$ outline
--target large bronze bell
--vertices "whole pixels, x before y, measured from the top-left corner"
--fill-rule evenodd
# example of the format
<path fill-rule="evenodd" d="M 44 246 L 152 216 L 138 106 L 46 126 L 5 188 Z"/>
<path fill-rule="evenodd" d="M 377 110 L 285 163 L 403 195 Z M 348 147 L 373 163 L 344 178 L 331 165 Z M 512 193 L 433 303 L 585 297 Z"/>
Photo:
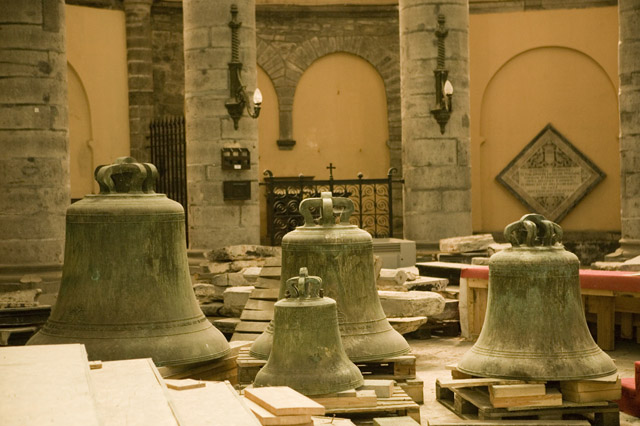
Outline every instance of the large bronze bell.
<path fill-rule="evenodd" d="M 349 223 L 349 218 L 354 209 L 351 199 L 331 196 L 331 192 L 323 192 L 320 198 L 309 198 L 302 201 L 299 209 L 305 221 L 304 225 L 285 235 L 282 241 L 282 258 L 280 298 L 284 296 L 286 279 L 296 275 L 301 267 L 307 267 L 310 274 L 323 276 L 325 294 L 337 301 L 338 321 L 345 351 L 353 362 L 377 360 L 409 353 L 410 348 L 405 339 L 392 328 L 385 315 L 379 300 L 374 273 L 372 237 L 369 233 Z M 266 331 L 256 339 L 249 352 L 254 358 L 267 359 L 271 350 L 273 334 L 273 322 Z M 334 215 L 334 207 L 341 210 L 339 224 Z M 319 212 L 318 225 L 314 221 L 312 210 Z"/>
<path fill-rule="evenodd" d="M 487 309 L 483 328 L 476 343 L 462 358 L 458 364 L 458 370 L 471 375 L 526 380 L 573 380 L 599 378 L 617 372 L 614 362 L 595 343 L 588 329 L 582 307 L 579 280 L 579 261 L 575 255 L 564 250 L 561 243 L 562 229 L 556 224 L 537 214 L 528 214 L 505 228 L 505 237 L 513 246 L 492 256 L 489 263 L 489 279 Z"/>
<path fill-rule="evenodd" d="M 288 289 L 285 298 L 275 303 L 273 347 L 267 362 L 255 377 L 254 387 L 269 386 L 288 386 L 305 395 L 322 395 L 357 388 L 364 384 L 363 376 L 357 366 L 351 362 L 344 351 L 338 326 L 336 303 L 333 299 L 323 297 L 321 287 L 322 281 L 319 277 L 309 276 L 306 268 L 301 268 L 298 276 L 290 278 L 286 283 Z"/>
<path fill-rule="evenodd" d="M 108 360 L 150 358 L 159 366 L 201 362 L 225 356 L 231 349 L 222 334 L 210 324 L 200 309 L 191 286 L 185 242 L 184 210 L 181 205 L 154 191 L 157 170 L 153 165 L 137 163 L 132 157 L 116 159 L 115 165 L 97 167 L 95 176 L 100 186 L 100 194 L 87 196 L 70 206 L 66 215 L 65 257 L 61 287 L 50 317 L 42 329 L 28 341 L 29 345 L 79 343 L 85 344 L 90 360 Z"/>

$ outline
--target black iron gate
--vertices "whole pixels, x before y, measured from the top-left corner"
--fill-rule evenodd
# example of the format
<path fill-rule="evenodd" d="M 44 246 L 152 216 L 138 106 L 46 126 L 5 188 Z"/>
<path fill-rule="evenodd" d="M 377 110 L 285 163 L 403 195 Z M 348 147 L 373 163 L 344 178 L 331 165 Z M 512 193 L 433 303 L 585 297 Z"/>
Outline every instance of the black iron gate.
<path fill-rule="evenodd" d="M 186 161 L 185 116 L 177 116 L 155 119 L 150 122 L 150 136 L 151 162 L 158 168 L 159 175 L 156 185 L 156 192 L 166 194 L 171 199 L 181 204 L 185 210 L 185 229 L 187 229 L 187 194 Z"/>
<path fill-rule="evenodd" d="M 329 165 L 330 175 L 329 180 L 315 180 L 311 177 L 300 176 L 296 178 L 282 178 L 274 177 L 272 172 L 267 169 L 264 173 L 264 183 L 260 184 L 266 186 L 267 210 L 267 233 L 271 245 L 280 245 L 283 236 L 305 222 L 298 211 L 299 204 L 303 199 L 313 197 L 320 197 L 321 192 L 327 191 L 332 192 L 334 196 L 350 198 L 354 204 L 354 211 L 351 217 L 350 222 L 369 232 L 373 237 L 380 238 L 393 237 L 393 184 L 405 182 L 401 179 L 392 179 L 397 170 L 393 167 L 389 170 L 386 178 L 372 179 L 364 179 L 361 172 L 356 179 L 346 180 L 334 180 L 332 174 L 333 165 Z"/>

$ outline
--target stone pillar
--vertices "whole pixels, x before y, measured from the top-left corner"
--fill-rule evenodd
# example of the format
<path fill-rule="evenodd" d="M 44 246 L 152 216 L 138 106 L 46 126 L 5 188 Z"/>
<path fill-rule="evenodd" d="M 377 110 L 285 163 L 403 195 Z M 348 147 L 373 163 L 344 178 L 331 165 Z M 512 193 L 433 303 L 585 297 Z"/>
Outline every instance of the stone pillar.
<path fill-rule="evenodd" d="M 0 143 L 2 150 L 0 157 L 0 251 L 0 291 L 10 291 L 32 286 L 43 289 L 45 293 L 55 293 L 59 284 L 63 259 L 65 228 L 65 215 L 70 196 L 69 169 L 67 70 L 65 47 L 64 0 L 12 1 L 3 3 L 0 44 L 3 59 L 0 65 Z M 48 303 L 53 301 L 41 298 L 41 302 Z"/>
<path fill-rule="evenodd" d="M 636 0 L 618 0 L 619 20 L 619 79 L 620 87 L 619 94 L 621 173 L 621 232 L 620 249 L 610 255 L 606 256 L 606 260 L 615 261 L 623 261 L 640 255 L 640 3 Z"/>
<path fill-rule="evenodd" d="M 260 224 L 258 197 L 258 134 L 257 121 L 249 117 L 245 111 L 239 121 L 237 130 L 224 104 L 231 99 L 229 84 L 230 78 L 229 64 L 232 60 L 232 29 L 229 24 L 232 18 L 231 4 L 238 5 L 237 21 L 242 23 L 237 29 L 238 41 L 237 51 L 238 59 L 242 64 L 241 77 L 249 98 L 253 96 L 257 81 L 255 25 L 255 0 L 183 0 L 185 72 L 185 107 L 187 151 L 187 184 L 188 188 L 189 240 L 191 250 L 208 249 L 236 244 L 259 244 Z M 250 155 L 250 169 L 226 170 L 221 167 L 221 148 L 247 148 Z M 250 194 L 247 200 L 225 200 L 223 196 L 223 182 L 230 182 L 241 187 L 243 181 L 249 183 Z"/>
<path fill-rule="evenodd" d="M 127 61 L 128 71 L 129 101 L 130 149 L 131 156 L 142 162 L 150 161 L 150 154 L 148 137 L 149 133 L 149 125 L 154 113 L 152 55 L 151 20 L 151 7 L 154 0 L 124 0 L 124 6 L 126 22 Z"/>
<path fill-rule="evenodd" d="M 468 0 L 400 0 L 399 5 L 402 118 L 403 175 L 405 181 L 404 202 L 404 236 L 421 244 L 437 244 L 441 238 L 472 234 L 471 207 L 469 103 L 468 30 L 469 17 Z M 442 133 L 439 125 L 431 111 L 437 107 L 435 79 L 434 71 L 438 68 L 448 69 L 448 79 L 453 87 L 450 118 Z M 438 17 L 444 15 L 446 36 L 441 47 L 441 58 L 438 62 Z"/>

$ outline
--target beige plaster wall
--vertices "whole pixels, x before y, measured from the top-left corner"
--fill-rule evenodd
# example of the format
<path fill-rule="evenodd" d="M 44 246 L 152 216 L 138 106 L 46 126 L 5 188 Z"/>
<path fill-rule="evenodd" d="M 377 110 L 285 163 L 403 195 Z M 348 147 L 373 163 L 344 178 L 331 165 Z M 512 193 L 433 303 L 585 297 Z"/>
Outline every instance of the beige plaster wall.
<path fill-rule="evenodd" d="M 620 230 L 620 196 L 617 93 L 618 89 L 617 62 L 617 7 L 471 15 L 470 22 L 472 204 L 474 231 L 496 231 L 528 212 L 525 206 L 496 181 L 495 177 L 549 122 L 578 149 L 606 173 L 607 177 L 560 222 L 565 230 Z"/>
<path fill-rule="evenodd" d="M 128 95 L 124 12 L 111 10 L 66 5 L 66 29 L 67 55 L 69 75 L 69 130 L 71 158 L 71 198 L 81 198 L 89 192 L 95 192 L 99 189 L 93 180 L 93 171 L 97 165 L 111 163 L 117 157 L 129 155 Z"/>

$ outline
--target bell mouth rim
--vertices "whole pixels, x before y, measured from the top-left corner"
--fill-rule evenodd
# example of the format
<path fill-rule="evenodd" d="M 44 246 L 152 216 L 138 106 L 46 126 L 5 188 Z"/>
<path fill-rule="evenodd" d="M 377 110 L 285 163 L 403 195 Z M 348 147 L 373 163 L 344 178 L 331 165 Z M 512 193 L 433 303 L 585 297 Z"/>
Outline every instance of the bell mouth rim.
<path fill-rule="evenodd" d="M 458 366 L 457 370 L 465 374 L 481 377 L 486 377 L 504 379 L 513 380 L 538 381 L 558 381 L 581 380 L 586 380 L 602 378 L 618 373 L 617 367 L 610 371 L 603 373 L 596 373 L 589 375 L 557 376 L 559 375 L 549 376 L 528 376 L 518 375 L 500 374 L 483 371 L 482 372 L 465 369 Z"/>

